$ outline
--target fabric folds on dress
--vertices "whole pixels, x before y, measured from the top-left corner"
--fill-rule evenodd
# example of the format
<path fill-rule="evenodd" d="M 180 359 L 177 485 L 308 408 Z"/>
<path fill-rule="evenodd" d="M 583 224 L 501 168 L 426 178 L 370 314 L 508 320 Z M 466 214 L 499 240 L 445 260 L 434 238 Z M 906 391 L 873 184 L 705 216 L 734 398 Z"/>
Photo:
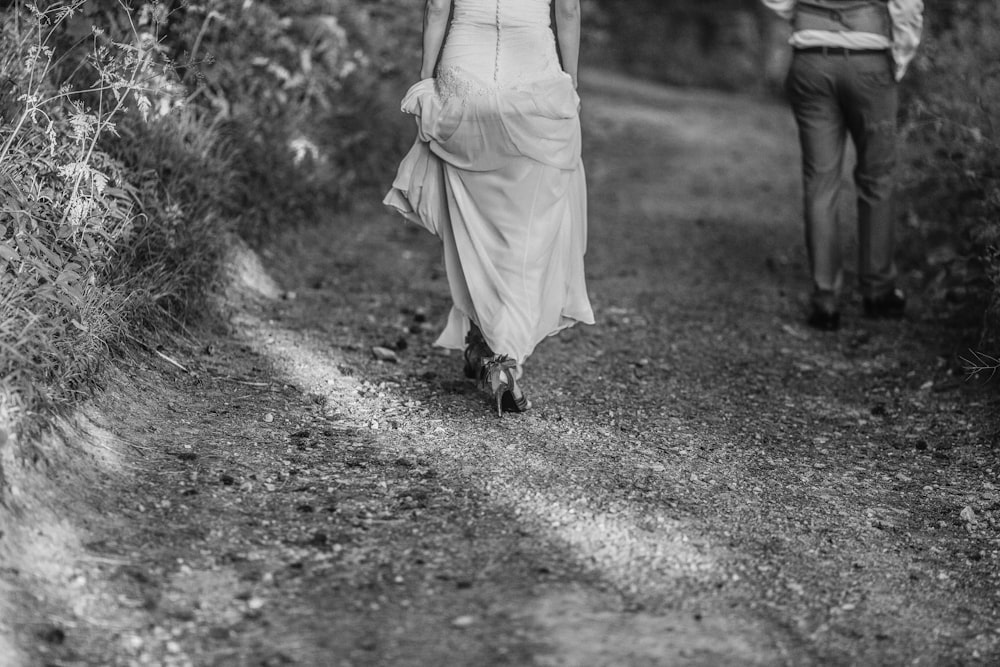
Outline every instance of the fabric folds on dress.
<path fill-rule="evenodd" d="M 449 67 L 411 87 L 402 101 L 402 110 L 416 118 L 417 139 L 400 166 L 384 203 L 441 238 L 453 307 L 447 326 L 435 344 L 461 350 L 470 320 L 477 322 L 491 348 L 523 363 L 542 339 L 576 323 L 593 323 L 593 313 L 586 290 L 583 264 L 587 233 L 585 176 L 580 154 L 579 99 L 569 76 L 560 71 L 502 86 L 487 82 L 460 67 Z"/>

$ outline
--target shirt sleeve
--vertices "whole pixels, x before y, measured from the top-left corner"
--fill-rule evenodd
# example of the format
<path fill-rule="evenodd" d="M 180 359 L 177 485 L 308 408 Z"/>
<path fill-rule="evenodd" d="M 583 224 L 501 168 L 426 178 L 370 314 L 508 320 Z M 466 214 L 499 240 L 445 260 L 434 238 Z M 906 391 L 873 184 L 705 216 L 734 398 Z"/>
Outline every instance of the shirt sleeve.
<path fill-rule="evenodd" d="M 923 0 L 890 0 L 888 6 L 893 25 L 892 53 L 896 66 L 896 80 L 902 79 L 921 41 L 923 25 Z"/>
<path fill-rule="evenodd" d="M 791 19 L 794 13 L 794 9 L 797 0 L 761 0 L 764 5 L 785 19 Z"/>

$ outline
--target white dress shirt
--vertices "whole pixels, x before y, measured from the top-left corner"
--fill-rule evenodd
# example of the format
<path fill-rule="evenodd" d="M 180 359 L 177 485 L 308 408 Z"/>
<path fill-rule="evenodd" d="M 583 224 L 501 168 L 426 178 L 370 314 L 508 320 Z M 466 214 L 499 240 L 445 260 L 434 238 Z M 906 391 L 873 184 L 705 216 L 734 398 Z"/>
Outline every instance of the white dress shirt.
<path fill-rule="evenodd" d="M 891 49 L 896 66 L 896 80 L 901 79 L 914 56 L 921 39 L 923 23 L 923 0 L 889 0 L 887 4 L 893 25 L 891 41 L 882 35 L 864 32 L 845 31 L 839 32 L 819 30 L 803 30 L 793 33 L 789 43 L 796 48 L 802 48 L 818 46 L 828 46 L 852 49 Z M 785 19 L 792 19 L 797 0 L 761 0 L 765 5 Z"/>

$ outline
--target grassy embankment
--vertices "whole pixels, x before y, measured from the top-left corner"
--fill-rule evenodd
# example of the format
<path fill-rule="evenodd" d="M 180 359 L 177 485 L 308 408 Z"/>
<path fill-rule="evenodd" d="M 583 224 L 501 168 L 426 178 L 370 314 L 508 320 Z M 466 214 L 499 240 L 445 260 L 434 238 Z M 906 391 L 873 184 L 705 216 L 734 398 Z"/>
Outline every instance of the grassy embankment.
<path fill-rule="evenodd" d="M 384 179 L 399 151 L 398 110 L 383 103 L 382 87 L 394 76 L 393 63 L 402 56 L 396 34 L 408 34 L 388 2 L 210 0 L 200 3 L 67 0 L 45 3 L 14 2 L 0 12 L 0 335 L 0 433 L 18 458 L 45 456 L 33 444 L 55 415 L 89 395 L 100 384 L 102 368 L 128 350 L 148 350 L 205 314 L 205 296 L 218 276 L 221 258 L 236 238 L 262 245 L 280 226 L 320 220 L 333 208 L 346 206 L 367 183 Z"/>

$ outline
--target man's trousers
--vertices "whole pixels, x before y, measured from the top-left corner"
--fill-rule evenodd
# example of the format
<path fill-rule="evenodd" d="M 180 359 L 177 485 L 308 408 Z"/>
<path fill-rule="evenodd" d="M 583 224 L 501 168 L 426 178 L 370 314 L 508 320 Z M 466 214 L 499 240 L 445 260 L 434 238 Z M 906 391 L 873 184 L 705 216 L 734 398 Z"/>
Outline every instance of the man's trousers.
<path fill-rule="evenodd" d="M 847 135 L 852 138 L 858 159 L 853 175 L 858 198 L 859 279 L 862 295 L 867 298 L 879 298 L 895 288 L 896 269 L 894 263 L 894 173 L 896 162 L 896 118 L 898 107 L 898 94 L 890 52 L 852 52 L 832 48 L 799 50 L 794 55 L 786 86 L 798 127 L 802 153 L 806 239 L 814 290 L 814 305 L 832 309 L 843 286 L 843 269 L 837 222 Z"/>

